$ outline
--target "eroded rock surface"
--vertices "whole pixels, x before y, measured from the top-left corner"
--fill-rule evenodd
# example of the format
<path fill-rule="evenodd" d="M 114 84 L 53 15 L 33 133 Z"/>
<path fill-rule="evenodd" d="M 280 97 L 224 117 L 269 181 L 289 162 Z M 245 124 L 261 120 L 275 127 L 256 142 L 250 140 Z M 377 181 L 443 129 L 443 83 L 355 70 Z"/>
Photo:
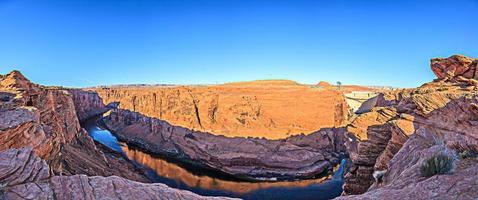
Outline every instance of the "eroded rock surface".
<path fill-rule="evenodd" d="M 21 149 L 10 149 L 0 153 L 0 199 L 57 199 L 61 200 L 78 199 L 134 199 L 136 198 L 147 199 L 230 199 L 231 198 L 213 197 L 206 197 L 200 196 L 188 191 L 174 189 L 170 188 L 163 184 L 149 184 L 136 182 L 115 176 L 105 177 L 96 176 L 90 177 L 83 175 L 61 176 L 56 176 L 50 173 L 50 169 L 45 161 L 35 155 L 31 148 L 23 148 Z"/>
<path fill-rule="evenodd" d="M 185 161 L 190 161 L 194 164 L 204 167 L 212 168 L 233 175 L 257 178 L 261 177 L 287 179 L 298 178 L 311 178 L 326 172 L 339 162 L 345 154 L 345 129 L 339 128 L 322 129 L 309 135 L 300 135 L 278 140 L 271 140 L 255 138 L 246 138 L 217 136 L 209 133 L 193 131 L 186 128 L 171 125 L 163 120 L 147 117 L 139 113 L 117 109 L 112 111 L 103 120 L 105 126 L 113 132 L 121 140 L 147 151 Z"/>
<path fill-rule="evenodd" d="M 76 110 L 80 111 L 82 118 L 92 115 L 91 111 L 97 108 L 105 109 L 98 103 L 102 103 L 97 96 L 96 100 L 91 94 L 84 94 L 80 91 L 75 92 L 78 96 L 74 98 L 69 90 L 57 87 L 47 87 L 33 84 L 18 71 L 13 71 L 8 74 L 0 77 L 0 150 L 30 146 L 36 154 L 46 161 L 53 173 L 66 175 L 79 174 L 108 176 L 113 175 L 123 176 L 129 179 L 148 182 L 149 180 L 140 169 L 136 169 L 133 164 L 126 160 L 122 155 L 111 152 L 101 145 L 97 145 L 80 126 Z M 89 101 L 82 96 L 91 97 L 95 100 L 89 108 L 77 109 L 73 99 L 77 99 L 77 106 L 85 106 L 84 102 Z M 87 109 L 87 112 L 81 112 Z"/>
<path fill-rule="evenodd" d="M 343 88 L 339 91 L 334 87 L 325 88 L 302 85 L 292 81 L 278 80 L 261 81 L 232 83 L 222 85 L 202 86 L 155 86 L 94 88 L 106 104 L 113 102 L 120 102 L 120 108 L 141 113 L 147 116 L 164 120 L 174 125 L 211 133 L 218 135 L 248 137 L 265 137 L 271 139 L 285 138 L 289 136 L 304 133 L 310 133 L 325 127 L 338 127 L 344 123 L 349 113 L 349 109 L 342 94 L 348 87 Z M 353 89 L 367 89 L 354 86 Z"/>
<path fill-rule="evenodd" d="M 439 79 L 455 79 L 462 77 L 470 79 L 478 79 L 478 70 L 477 72 L 478 64 L 478 60 L 464 56 L 460 55 L 455 55 L 448 58 L 436 58 L 431 60 L 431 66 L 432 70 Z"/>
<path fill-rule="evenodd" d="M 387 92 L 377 96 L 374 107 L 356 117 L 347 128 L 349 132 L 358 142 L 347 143 L 350 156 L 353 163 L 349 173 L 345 176 L 344 195 L 359 194 L 365 194 L 356 196 L 347 196 L 342 198 L 371 199 L 395 198 L 408 199 L 473 199 L 478 197 L 478 193 L 470 188 L 476 188 L 478 183 L 470 177 L 477 177 L 476 158 L 458 159 L 456 146 L 467 146 L 478 147 L 478 133 L 476 127 L 478 123 L 477 91 L 473 81 L 474 76 L 469 76 L 474 69 L 472 65 L 477 60 L 458 56 L 453 56 L 446 59 L 432 59 L 431 64 L 432 68 L 439 79 L 435 81 L 414 89 L 406 89 Z M 429 178 L 422 177 L 420 173 L 420 167 L 424 160 L 441 153 L 449 155 L 455 159 L 455 168 L 451 174 L 434 176 Z"/>

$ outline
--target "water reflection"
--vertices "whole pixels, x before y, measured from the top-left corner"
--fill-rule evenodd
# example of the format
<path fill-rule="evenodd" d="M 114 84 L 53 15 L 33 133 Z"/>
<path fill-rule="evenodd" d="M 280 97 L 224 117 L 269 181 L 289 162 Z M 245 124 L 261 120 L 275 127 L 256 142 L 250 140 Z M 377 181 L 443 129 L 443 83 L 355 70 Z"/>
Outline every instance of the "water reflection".
<path fill-rule="evenodd" d="M 243 182 L 222 180 L 220 179 L 207 176 L 196 175 L 175 164 L 154 156 L 148 154 L 136 149 L 131 148 L 124 144 L 120 146 L 129 159 L 137 162 L 152 169 L 158 174 L 162 176 L 173 180 L 180 181 L 190 187 L 212 190 L 217 190 L 228 191 L 239 194 L 249 193 L 256 190 L 274 187 L 305 187 L 315 183 L 321 183 L 329 177 L 324 177 L 319 179 L 315 179 L 295 181 L 265 182 Z"/>
<path fill-rule="evenodd" d="M 163 183 L 171 187 L 175 188 L 188 190 L 201 195 L 212 196 L 220 196 L 239 197 L 245 199 L 272 199 L 276 200 L 285 199 L 293 199 L 297 200 L 304 199 L 330 199 L 339 196 L 342 191 L 343 180 L 342 177 L 344 162 L 335 170 L 335 175 L 316 179 L 292 181 L 264 182 L 248 182 L 235 180 L 231 180 L 217 173 L 205 172 L 201 169 L 188 167 L 175 163 L 166 160 L 130 147 L 124 143 L 118 141 L 115 136 L 108 131 L 102 129 L 97 126 L 96 119 L 92 118 L 83 123 L 82 125 L 94 140 L 103 144 L 118 152 L 122 153 L 130 160 L 146 168 L 150 178 L 156 182 Z"/>

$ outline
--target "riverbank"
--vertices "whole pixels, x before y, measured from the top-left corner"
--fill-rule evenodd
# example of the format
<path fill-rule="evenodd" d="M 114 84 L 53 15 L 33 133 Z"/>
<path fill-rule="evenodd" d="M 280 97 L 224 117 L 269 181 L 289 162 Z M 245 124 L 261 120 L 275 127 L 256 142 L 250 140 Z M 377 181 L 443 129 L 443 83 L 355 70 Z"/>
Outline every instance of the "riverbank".
<path fill-rule="evenodd" d="M 237 197 L 247 199 L 290 199 L 291 196 L 295 199 L 310 199 L 310 197 L 321 199 L 329 199 L 338 196 L 342 191 L 341 187 L 343 183 L 342 175 L 343 173 L 343 167 L 339 167 L 334 176 L 335 177 L 340 174 L 340 179 L 334 178 L 330 175 L 312 179 L 289 181 L 270 181 L 246 180 L 221 173 L 216 170 L 207 170 L 175 161 L 159 156 L 145 152 L 120 141 L 110 132 L 97 126 L 97 124 L 90 121 L 84 128 L 87 130 L 94 140 L 120 152 L 127 158 L 145 168 L 154 182 L 163 183 L 171 187 L 175 188 L 188 190 L 201 195 L 212 196 L 222 196 Z"/>

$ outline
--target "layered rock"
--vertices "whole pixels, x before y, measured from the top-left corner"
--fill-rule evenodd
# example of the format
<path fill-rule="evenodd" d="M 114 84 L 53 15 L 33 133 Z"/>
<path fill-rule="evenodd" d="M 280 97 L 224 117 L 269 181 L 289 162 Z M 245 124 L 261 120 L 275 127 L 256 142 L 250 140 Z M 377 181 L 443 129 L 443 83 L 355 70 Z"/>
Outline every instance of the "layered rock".
<path fill-rule="evenodd" d="M 271 80 L 269 81 L 262 81 L 231 83 L 222 85 L 202 86 L 142 86 L 131 87 L 125 86 L 96 88 L 95 90 L 106 104 L 113 102 L 120 102 L 120 108 L 141 113 L 147 116 L 165 120 L 175 125 L 219 135 L 249 137 L 265 137 L 271 139 L 285 138 L 292 135 L 312 132 L 324 127 L 334 127 L 342 125 L 350 112 L 342 94 L 345 89 L 338 91 L 334 88 L 321 88 L 303 85 L 291 81 Z"/>
<path fill-rule="evenodd" d="M 475 95 L 471 97 L 463 97 L 459 99 L 453 100 L 444 107 L 432 112 L 430 118 L 422 124 L 419 127 L 387 164 L 388 171 L 382 177 L 379 182 L 375 182 L 367 192 L 362 195 L 355 195 L 344 197 L 338 199 L 380 199 L 385 197 L 389 198 L 414 199 L 476 199 L 478 196 L 476 176 L 478 178 L 478 161 L 477 157 L 461 158 L 457 156 L 460 151 L 457 147 L 478 147 L 478 131 L 476 127 L 478 116 L 478 96 Z M 448 174 L 440 175 L 436 175 L 432 177 L 423 177 L 420 172 L 420 168 L 424 161 L 436 155 L 446 155 L 454 159 L 454 169 Z"/>
<path fill-rule="evenodd" d="M 183 161 L 188 161 L 198 166 L 221 171 L 238 177 L 261 178 L 293 179 L 298 178 L 312 178 L 323 174 L 339 163 L 341 158 L 345 156 L 345 129 L 339 128 L 322 129 L 308 135 L 300 135 L 278 140 L 271 140 L 256 138 L 246 138 L 217 136 L 209 133 L 190 130 L 186 128 L 171 125 L 167 122 L 154 118 L 147 117 L 139 113 L 118 109 L 114 109 L 102 121 L 106 127 L 110 130 L 121 140 L 147 151 Z"/>
<path fill-rule="evenodd" d="M 448 58 L 436 58 L 431 60 L 431 66 L 432 70 L 439 79 L 445 79 L 449 80 L 453 79 L 456 80 L 461 77 L 469 79 L 478 79 L 478 70 L 477 72 L 478 64 L 478 59 L 471 58 L 461 55 L 455 55 Z"/>
<path fill-rule="evenodd" d="M 349 198 L 366 199 L 389 198 L 426 199 L 439 197 L 445 199 L 466 199 L 470 196 L 476 198 L 476 194 L 467 189 L 471 187 L 476 187 L 476 182 L 465 176 L 476 175 L 477 168 L 472 165 L 465 164 L 452 174 L 428 179 L 420 176 L 419 169 L 424 160 L 439 153 L 447 152 L 451 154 L 457 154 L 452 146 L 477 146 L 477 133 L 478 117 L 476 97 L 477 93 L 472 81 L 464 81 L 463 76 L 471 78 L 470 73 L 471 67 L 466 70 L 461 69 L 460 66 L 470 66 L 477 60 L 457 56 L 453 56 L 447 59 L 432 59 L 431 64 L 432 68 L 439 78 L 435 81 L 414 89 L 406 89 L 387 92 L 380 95 L 372 102 L 374 105 L 365 112 L 355 118 L 347 128 L 349 132 L 357 142 L 348 143 L 348 148 L 353 165 L 345 178 L 344 195 L 366 193 L 360 196 L 353 196 Z M 474 163 L 476 159 L 464 161 L 456 161 L 455 165 L 460 166 L 464 163 Z M 437 69 L 444 69 L 436 73 Z M 445 181 L 439 185 L 440 181 Z"/>
<path fill-rule="evenodd" d="M 149 181 L 142 171 L 138 169 L 131 163 L 125 160 L 122 155 L 110 152 L 102 146 L 96 144 L 80 126 L 73 97 L 68 90 L 57 87 L 47 87 L 33 84 L 18 71 L 14 71 L 0 78 L 0 150 L 5 150 L 11 148 L 21 148 L 27 146 L 33 147 L 33 151 L 47 162 L 53 173 L 70 175 L 80 173 L 90 175 L 100 175 L 104 176 L 117 175 L 140 181 Z"/>
<path fill-rule="evenodd" d="M 83 121 L 93 116 L 102 114 L 103 113 L 107 111 L 111 108 L 114 107 L 113 103 L 108 106 L 106 106 L 96 92 L 82 90 L 80 89 L 69 89 L 68 91 L 72 96 L 73 101 L 75 106 L 76 113 L 78 117 L 79 121 Z"/>
<path fill-rule="evenodd" d="M 188 191 L 179 190 L 170 188 L 163 184 L 148 184 L 136 182 L 115 176 L 105 177 L 96 176 L 90 177 L 84 175 L 62 176 L 56 176 L 50 173 L 50 169 L 45 161 L 36 156 L 31 148 L 24 148 L 19 150 L 12 149 L 0 152 L 0 183 L 2 183 L 0 190 L 0 199 L 99 199 L 131 199 L 141 197 L 141 199 L 230 199 L 219 197 L 203 197 Z"/>

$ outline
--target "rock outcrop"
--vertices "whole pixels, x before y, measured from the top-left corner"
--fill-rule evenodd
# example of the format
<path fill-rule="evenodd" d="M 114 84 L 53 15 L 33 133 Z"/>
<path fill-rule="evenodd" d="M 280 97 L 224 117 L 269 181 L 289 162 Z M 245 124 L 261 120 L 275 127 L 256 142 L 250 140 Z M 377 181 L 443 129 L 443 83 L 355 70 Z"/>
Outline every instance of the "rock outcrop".
<path fill-rule="evenodd" d="M 57 199 L 61 200 L 74 199 L 132 199 L 140 197 L 143 199 L 229 199 L 231 198 L 213 197 L 203 197 L 188 191 L 179 190 L 170 188 L 163 184 L 148 184 L 136 182 L 115 176 L 105 177 L 96 176 L 90 177 L 83 175 L 61 176 L 56 176 L 50 173 L 50 169 L 46 162 L 35 155 L 31 148 L 24 148 L 20 149 L 12 149 L 0 152 L 0 199 Z"/>
<path fill-rule="evenodd" d="M 344 195 L 359 194 L 363 195 L 341 197 L 345 199 L 372 199 L 391 198 L 414 199 L 468 199 L 477 198 L 478 194 L 472 188 L 476 188 L 478 183 L 470 177 L 477 177 L 478 167 L 476 167 L 477 158 L 456 159 L 461 147 L 478 147 L 478 111 L 477 102 L 478 92 L 473 84 L 471 73 L 475 69 L 471 66 L 477 60 L 459 56 L 453 56 L 446 59 L 432 59 L 431 64 L 432 68 L 439 79 L 435 81 L 414 89 L 406 89 L 387 92 L 376 97 L 374 106 L 354 119 L 347 128 L 349 133 L 356 142 L 347 143 L 348 149 L 353 165 L 345 178 Z M 434 176 L 430 178 L 422 177 L 420 173 L 420 167 L 425 160 L 437 154 L 446 154 L 455 159 L 454 163 L 455 167 L 451 174 Z"/>
<path fill-rule="evenodd" d="M 455 55 L 448 58 L 436 58 L 431 60 L 431 66 L 432 70 L 436 76 L 440 79 L 452 80 L 456 80 L 459 78 L 478 79 L 478 70 L 477 72 L 478 64 L 478 59 L 475 59 L 460 55 Z"/>
<path fill-rule="evenodd" d="M 86 131 L 80 127 L 79 121 L 75 110 L 83 111 L 78 109 L 69 90 L 57 87 L 47 87 L 33 84 L 18 71 L 14 71 L 0 78 L 0 150 L 30 146 L 36 154 L 47 162 L 54 174 L 70 175 L 75 174 L 98 175 L 105 176 L 116 175 L 125 177 L 129 179 L 147 182 L 149 181 L 142 170 L 138 169 L 121 155 L 110 151 L 101 145 L 95 144 Z M 81 116 L 86 117 L 88 113 Z M 97 100 L 94 102 L 102 102 Z"/>
<path fill-rule="evenodd" d="M 466 158 L 458 158 L 462 147 L 478 147 L 478 132 L 476 125 L 478 117 L 477 96 L 464 97 L 451 101 L 444 107 L 432 112 L 430 117 L 425 121 L 420 121 L 417 129 L 404 144 L 402 148 L 387 162 L 386 172 L 378 182 L 373 182 L 372 186 L 362 195 L 344 197 L 343 199 L 379 199 L 385 197 L 390 198 L 413 199 L 474 199 L 478 197 L 478 193 L 474 188 L 478 187 L 476 180 L 478 176 L 478 160 L 476 157 Z M 424 161 L 436 155 L 447 155 L 454 159 L 454 167 L 451 173 L 443 175 L 436 175 L 432 177 L 423 177 L 420 173 L 420 167 Z"/>
<path fill-rule="evenodd" d="M 109 105 L 108 106 L 104 104 L 102 99 L 100 98 L 96 92 L 82 90 L 80 89 L 69 89 L 68 91 L 72 96 L 73 101 L 75 106 L 76 113 L 80 122 L 85 120 L 93 116 L 102 114 L 110 109 L 115 107 L 114 102 Z"/>
<path fill-rule="evenodd" d="M 102 120 L 104 125 L 116 135 L 118 139 L 147 151 L 183 161 L 188 161 L 198 166 L 218 170 L 237 177 L 291 179 L 316 177 L 327 172 L 335 165 L 339 164 L 341 158 L 345 156 L 345 129 L 339 128 L 322 129 L 308 135 L 299 135 L 279 140 L 271 140 L 255 138 L 248 138 L 217 136 L 209 133 L 190 130 L 186 128 L 171 125 L 167 122 L 154 118 L 147 117 L 139 113 L 120 109 L 114 109 Z"/>
<path fill-rule="evenodd" d="M 106 104 L 113 102 L 120 102 L 119 108 L 141 113 L 147 116 L 164 120 L 174 125 L 211 133 L 218 135 L 248 137 L 265 137 L 271 139 L 279 139 L 303 133 L 309 133 L 325 127 L 338 127 L 344 123 L 349 113 L 349 109 L 341 91 L 337 91 L 335 87 L 331 88 L 321 88 L 299 84 L 293 81 L 272 80 L 268 81 L 262 81 L 231 83 L 222 85 L 202 86 L 142 86 L 130 87 L 126 86 L 95 88 L 96 91 Z"/>

